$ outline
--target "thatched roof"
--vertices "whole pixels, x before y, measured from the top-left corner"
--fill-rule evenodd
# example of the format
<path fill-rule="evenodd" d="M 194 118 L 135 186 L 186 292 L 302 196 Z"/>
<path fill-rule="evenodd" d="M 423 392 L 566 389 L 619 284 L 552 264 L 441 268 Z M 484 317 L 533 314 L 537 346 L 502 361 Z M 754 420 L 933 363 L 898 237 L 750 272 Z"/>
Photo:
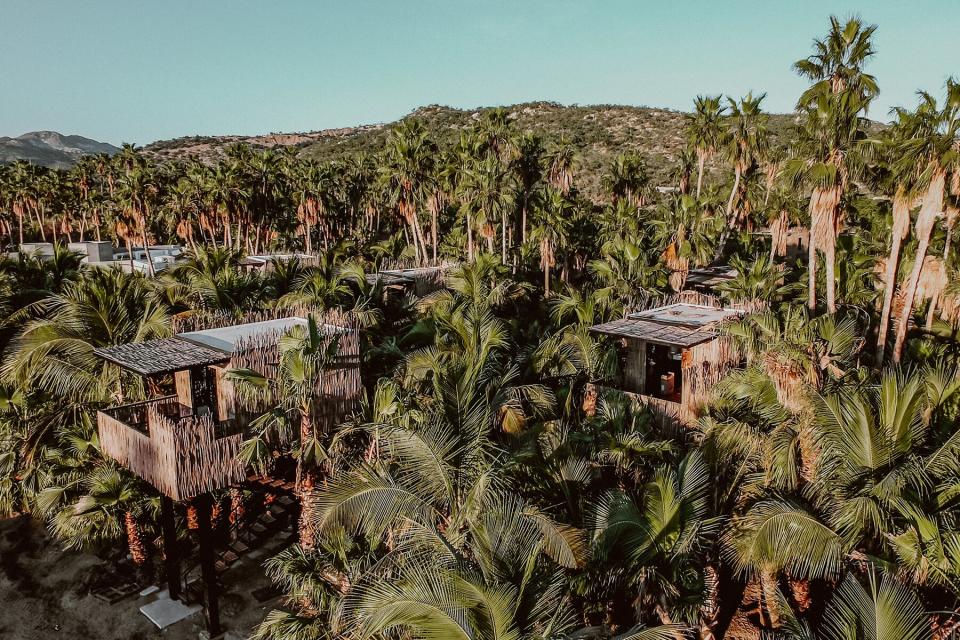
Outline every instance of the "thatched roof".
<path fill-rule="evenodd" d="M 722 322 L 743 315 L 741 310 L 680 303 L 654 308 L 632 314 L 625 318 L 590 327 L 593 332 L 616 337 L 640 340 L 668 346 L 690 347 L 714 339 L 718 334 L 716 328 Z"/>
<path fill-rule="evenodd" d="M 151 376 L 189 369 L 193 367 L 224 363 L 230 361 L 230 355 L 222 351 L 193 343 L 176 337 L 166 338 L 95 349 L 94 354 L 125 369 L 144 376 Z"/>

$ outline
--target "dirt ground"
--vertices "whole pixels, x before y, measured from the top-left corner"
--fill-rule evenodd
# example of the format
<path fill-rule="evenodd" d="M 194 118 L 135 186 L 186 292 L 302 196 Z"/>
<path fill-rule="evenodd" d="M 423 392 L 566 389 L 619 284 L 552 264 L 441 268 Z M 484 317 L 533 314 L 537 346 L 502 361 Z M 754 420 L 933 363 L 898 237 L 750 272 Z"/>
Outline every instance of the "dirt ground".
<path fill-rule="evenodd" d="M 41 524 L 25 515 L 14 519 L 0 520 L 0 638 L 7 640 L 52 640 L 59 638 L 74 640 L 136 640 L 162 637 L 166 640 L 196 640 L 204 636 L 204 620 L 201 612 L 160 632 L 137 608 L 149 600 L 135 595 L 112 605 L 106 603 L 89 594 L 89 585 L 113 569 L 111 562 L 90 553 L 64 549 L 48 535 Z M 277 598 L 259 604 L 250 592 L 269 584 L 260 565 L 265 556 L 257 554 L 257 558 L 243 558 L 224 575 L 227 592 L 221 598 L 221 616 L 227 640 L 246 638 L 259 621 L 280 602 Z"/>

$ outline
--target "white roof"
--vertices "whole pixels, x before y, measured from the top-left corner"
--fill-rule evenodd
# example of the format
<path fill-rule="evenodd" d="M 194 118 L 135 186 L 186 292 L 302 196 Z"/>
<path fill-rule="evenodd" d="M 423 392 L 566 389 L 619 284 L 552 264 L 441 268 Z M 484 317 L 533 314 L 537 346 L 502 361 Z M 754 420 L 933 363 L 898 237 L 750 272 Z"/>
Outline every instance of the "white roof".
<path fill-rule="evenodd" d="M 711 307 L 711 306 L 678 303 L 630 314 L 627 318 L 646 320 L 671 325 L 676 325 L 693 328 L 706 327 L 722 321 L 741 316 L 743 312 L 736 309 Z"/>
<path fill-rule="evenodd" d="M 300 317 L 289 317 L 264 321 L 176 334 L 179 338 L 228 353 L 234 353 L 242 342 L 261 335 L 282 335 L 299 326 L 308 327 L 307 319 Z M 320 327 L 322 333 L 344 333 L 349 331 L 343 327 L 323 323 Z"/>

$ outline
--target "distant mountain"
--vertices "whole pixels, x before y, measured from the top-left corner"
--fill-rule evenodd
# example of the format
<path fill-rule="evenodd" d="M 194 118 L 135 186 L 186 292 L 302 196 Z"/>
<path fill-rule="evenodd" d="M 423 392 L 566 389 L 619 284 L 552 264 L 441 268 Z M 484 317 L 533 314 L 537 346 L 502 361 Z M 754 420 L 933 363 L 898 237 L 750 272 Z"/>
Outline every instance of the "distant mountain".
<path fill-rule="evenodd" d="M 0 137 L 0 163 L 6 163 L 18 160 L 25 160 L 35 164 L 57 168 L 69 168 L 83 155 L 106 153 L 111 156 L 121 150 L 113 145 L 76 135 L 65 135 L 52 131 L 36 131 L 27 133 L 15 138 Z"/>
<path fill-rule="evenodd" d="M 684 128 L 686 121 L 684 113 L 668 109 L 617 105 L 564 105 L 551 102 L 531 102 L 504 107 L 518 131 L 536 132 L 548 140 L 567 138 L 578 151 L 580 164 L 578 184 L 589 193 L 599 192 L 601 173 L 617 154 L 629 151 L 639 152 L 646 159 L 654 185 L 667 184 L 678 154 L 685 145 Z M 194 136 L 154 142 L 142 148 L 146 154 L 158 160 L 175 160 L 193 157 L 209 163 L 223 157 L 225 149 L 231 144 L 244 143 L 260 149 L 293 148 L 302 157 L 325 161 L 347 157 L 359 153 L 374 153 L 384 148 L 392 122 L 292 134 L 209 136 Z M 471 126 L 488 108 L 462 109 L 432 105 L 419 108 L 402 119 L 415 118 L 423 122 L 433 138 L 443 143 L 453 143 L 461 131 Z M 775 140 L 788 141 L 794 116 L 789 114 L 772 114 L 767 121 Z M 708 164 L 708 168 L 716 168 L 723 162 L 717 157 Z"/>

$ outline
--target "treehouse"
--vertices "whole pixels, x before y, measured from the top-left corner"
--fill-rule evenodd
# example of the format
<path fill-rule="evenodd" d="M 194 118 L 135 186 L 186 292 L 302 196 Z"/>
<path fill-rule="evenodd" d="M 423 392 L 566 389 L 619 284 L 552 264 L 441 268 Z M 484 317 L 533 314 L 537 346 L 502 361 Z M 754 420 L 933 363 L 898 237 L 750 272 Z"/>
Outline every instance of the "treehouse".
<path fill-rule="evenodd" d="M 239 324 L 229 315 L 202 314 L 174 320 L 181 332 L 169 338 L 96 349 L 96 355 L 143 379 L 155 396 L 145 401 L 121 405 L 98 412 L 98 429 L 102 452 L 156 488 L 161 494 L 161 516 L 169 597 L 174 600 L 181 598 L 180 546 L 175 527 L 175 503 L 189 500 L 197 511 L 200 562 L 203 576 L 208 631 L 212 637 L 220 634 L 218 592 L 211 526 L 213 502 L 211 492 L 249 480 L 239 455 L 245 425 L 268 408 L 238 394 L 225 372 L 231 368 L 251 368 L 270 379 L 280 361 L 280 338 L 298 327 L 310 327 L 306 312 L 288 317 L 270 317 L 265 314 L 249 314 L 247 322 Z M 336 347 L 332 361 L 326 364 L 314 387 L 314 423 L 319 430 L 343 420 L 354 408 L 361 394 L 358 333 L 351 323 L 337 314 L 328 314 L 317 322 L 318 333 Z M 173 393 L 155 393 L 162 388 Z"/>
<path fill-rule="evenodd" d="M 716 306 L 680 302 L 633 313 L 624 318 L 591 327 L 592 332 L 614 338 L 618 342 L 621 365 L 619 378 L 603 384 L 627 393 L 639 403 L 648 406 L 663 424 L 690 424 L 696 419 L 699 407 L 708 399 L 710 390 L 730 368 L 739 365 L 739 355 L 727 339 L 719 334 L 719 325 L 743 314 L 741 310 Z"/>
<path fill-rule="evenodd" d="M 278 339 L 298 326 L 307 327 L 307 318 L 296 316 L 182 332 L 167 338 L 94 350 L 98 356 L 146 380 L 148 389 L 172 388 L 172 394 L 159 394 L 145 401 L 112 407 L 97 413 L 102 451 L 176 502 L 234 484 L 246 479 L 238 456 L 243 429 L 258 412 L 258 408 L 240 403 L 225 373 L 230 368 L 251 368 L 269 377 L 279 361 Z M 323 323 L 318 325 L 324 336 L 337 336 L 338 350 L 333 367 L 322 375 L 317 389 L 318 425 L 338 421 L 351 412 L 361 393 L 357 331 L 346 325 Z"/>
<path fill-rule="evenodd" d="M 738 270 L 728 265 L 717 265 L 713 266 L 690 269 L 686 278 L 684 288 L 690 290 L 706 294 L 716 294 L 717 287 L 733 280 L 738 276 Z"/>
<path fill-rule="evenodd" d="M 370 284 L 382 283 L 386 289 L 404 293 L 411 293 L 420 297 L 446 287 L 446 275 L 453 265 L 444 264 L 433 266 L 410 267 L 383 269 L 366 275 L 366 280 Z"/>

